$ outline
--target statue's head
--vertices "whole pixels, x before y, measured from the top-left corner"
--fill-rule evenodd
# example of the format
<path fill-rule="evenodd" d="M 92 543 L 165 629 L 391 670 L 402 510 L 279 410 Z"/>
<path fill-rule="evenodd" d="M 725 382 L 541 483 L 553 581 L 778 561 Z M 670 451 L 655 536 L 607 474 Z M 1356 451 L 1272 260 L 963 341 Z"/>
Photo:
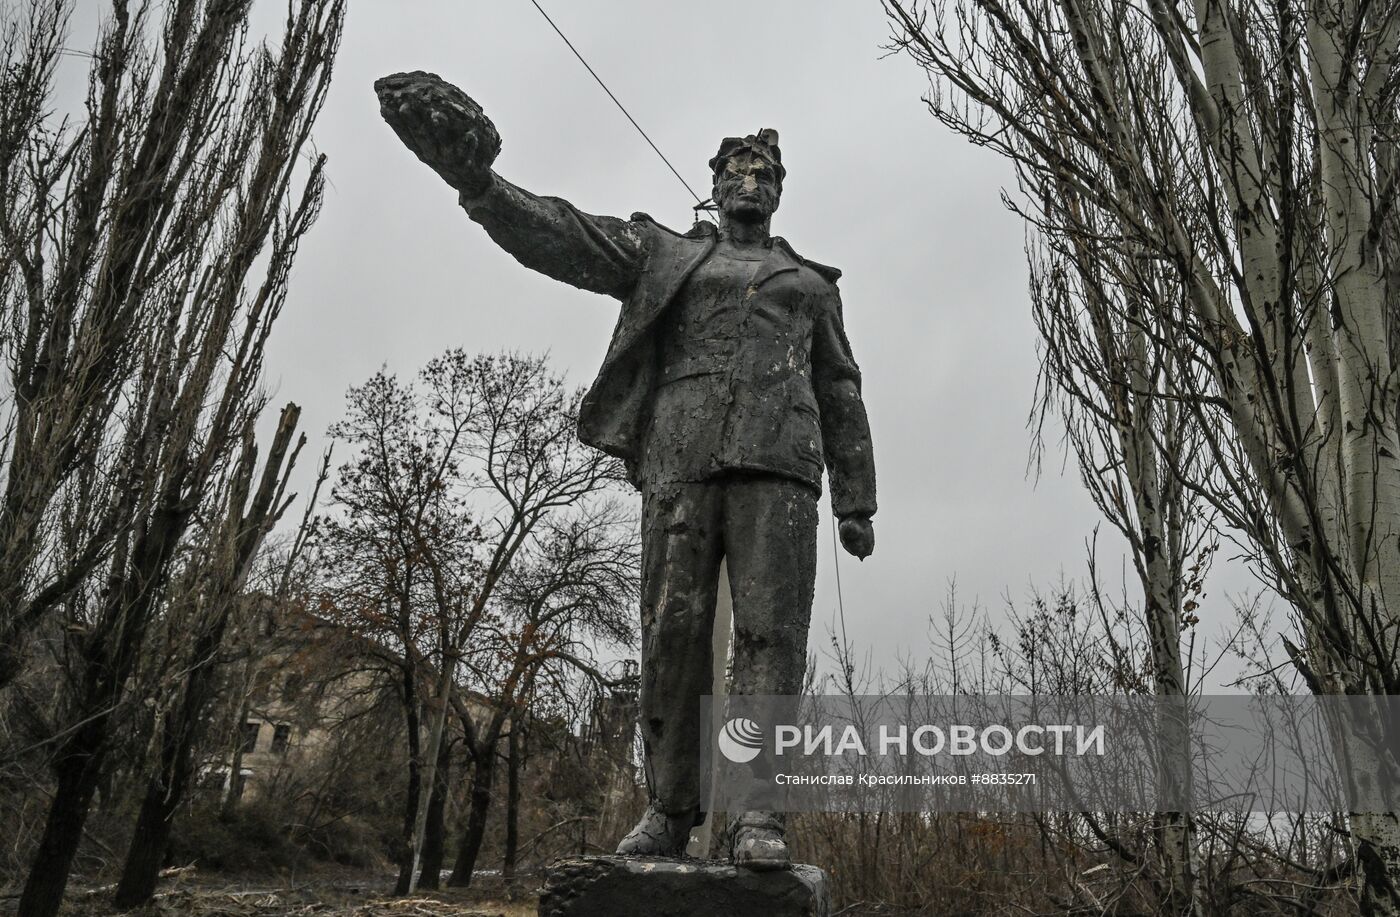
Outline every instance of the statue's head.
<path fill-rule="evenodd" d="M 712 198 L 726 218 L 751 223 L 765 222 L 778 207 L 785 170 L 782 165 L 777 131 L 763 128 L 754 136 L 724 138 L 716 155 L 709 162 L 714 177 Z"/>

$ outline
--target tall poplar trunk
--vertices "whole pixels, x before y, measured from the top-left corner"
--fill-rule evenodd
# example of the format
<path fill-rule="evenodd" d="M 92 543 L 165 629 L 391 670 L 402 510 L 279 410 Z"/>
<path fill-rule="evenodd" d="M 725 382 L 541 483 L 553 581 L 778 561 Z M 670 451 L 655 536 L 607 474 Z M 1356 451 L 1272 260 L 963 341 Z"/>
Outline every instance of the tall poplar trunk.
<path fill-rule="evenodd" d="M 445 853 L 445 842 L 446 838 L 445 817 L 447 797 L 450 790 L 451 768 L 451 745 L 444 740 L 439 747 L 433 781 L 433 790 L 429 801 L 423 837 L 418 888 L 438 890 Z"/>
<path fill-rule="evenodd" d="M 1334 327 L 1339 409 L 1346 422 L 1338 431 L 1347 529 L 1337 552 L 1350 555 L 1360 593 L 1360 607 L 1354 611 L 1361 625 L 1389 634 L 1400 611 L 1400 459 L 1400 438 L 1396 418 L 1397 375 L 1387 343 L 1389 317 L 1384 269 L 1374 232 L 1376 215 L 1371 208 L 1377 192 L 1369 158 L 1375 150 L 1381 110 L 1368 105 L 1356 73 L 1354 44 L 1361 23 L 1362 9 L 1351 0 L 1338 3 L 1315 1 L 1310 5 L 1307 30 L 1318 124 L 1318 155 L 1336 304 Z M 1362 874 L 1361 912 L 1368 917 L 1400 915 L 1400 820 L 1395 812 L 1359 812 L 1351 815 L 1351 829 Z M 1366 774 L 1397 773 L 1393 752 L 1384 747 L 1385 761 L 1364 762 Z M 1385 35 L 1378 32 L 1375 67 L 1395 60 L 1395 49 L 1380 47 Z M 1364 689 L 1384 693 L 1395 688 L 1383 679 L 1370 678 Z M 1393 660 L 1372 660 L 1386 677 Z"/>
<path fill-rule="evenodd" d="M 394 890 L 394 895 L 408 895 L 413 885 L 414 873 L 414 837 L 421 790 L 421 749 L 420 722 L 416 686 L 412 667 L 405 667 L 403 674 L 403 688 L 404 710 L 408 748 L 408 778 L 405 799 L 401 838 L 400 867 Z"/>
<path fill-rule="evenodd" d="M 518 722 L 512 722 L 508 736 L 507 753 L 507 787 L 505 837 L 502 872 L 504 877 L 508 879 L 514 876 L 518 849 L 518 831 L 520 800 L 520 773 L 524 751 L 520 731 L 522 725 Z"/>
<path fill-rule="evenodd" d="M 267 532 L 282 516 L 276 500 L 296 460 L 296 452 L 287 460 L 301 410 L 293 403 L 283 409 L 257 489 L 250 492 L 256 458 L 250 435 L 239 462 L 226 509 L 224 528 L 205 562 L 207 590 L 202 597 L 209 603 L 200 617 L 182 693 L 174 709 L 162 718 L 160 753 L 156 769 L 149 782 L 114 899 L 114 906 L 128 910 L 152 898 L 166 853 L 174 816 L 191 781 L 195 743 L 201 734 L 206 706 L 211 698 L 219 652 L 248 573 Z"/>
<path fill-rule="evenodd" d="M 449 886 L 464 887 L 470 885 L 484 836 L 492 797 L 492 788 L 496 758 L 494 742 L 489 742 L 478 752 L 471 784 L 467 817 L 462 837 L 449 881 Z"/>
<path fill-rule="evenodd" d="M 20 899 L 19 912 L 27 917 L 53 917 L 59 910 L 92 799 L 106 764 L 109 725 L 134 666 L 156 597 L 149 585 L 159 582 L 191 511 L 178 506 L 179 483 L 170 483 L 160 510 L 154 513 L 150 527 L 140 536 L 129 556 L 120 550 L 112 562 L 109 592 L 99 623 L 88 636 L 81 656 L 84 685 L 72 719 L 83 724 L 61 745 L 56 770 L 58 779 L 45 828 Z"/>
<path fill-rule="evenodd" d="M 59 910 L 92 798 L 98 782 L 97 752 L 103 728 L 94 723 L 81 729 L 69 744 L 67 752 L 56 768 L 57 785 L 44 830 L 22 893 L 18 912 L 26 917 L 53 917 Z"/>
<path fill-rule="evenodd" d="M 1262 6 L 1209 0 L 1127 7 L 1084 0 L 1052 0 L 1012 6 L 979 0 L 927 17 L 928 4 L 885 0 L 899 42 L 939 85 L 931 106 L 944 123 L 1016 160 L 1018 178 L 1038 199 L 1026 217 L 1056 253 L 1079 243 L 1113 284 L 1134 285 L 1155 263 L 1178 278 L 1144 325 L 1173 359 L 1157 366 L 1184 390 L 1175 401 L 1201 432 L 1198 466 L 1187 462 L 1184 480 L 1250 541 L 1258 568 L 1294 606 L 1307 648 L 1288 650 L 1313 692 L 1381 700 L 1400 693 L 1400 663 L 1393 638 L 1400 613 L 1400 390 L 1396 320 L 1400 313 L 1400 163 L 1395 136 L 1395 86 L 1400 67 L 1400 19 L 1394 0 L 1315 0 Z M 1357 812 L 1350 817 L 1363 914 L 1400 916 L 1400 823 L 1395 812 Z M 1363 746 L 1347 750 L 1356 782 L 1393 779 L 1400 765 L 1388 747 L 1372 757 Z M 1068 355 L 1071 387 L 1104 368 L 1081 350 Z M 1152 29 L 1125 26 L 1124 13 L 1149 19 Z M 1172 641 L 1162 628 L 1153 635 L 1154 651 Z M 1116 317 L 1132 327 L 1142 318 L 1126 309 Z M 1074 322 L 1063 344 L 1083 345 Z M 1142 246 L 1142 256 L 1124 257 L 1125 245 Z M 1190 849 L 1164 835 L 1167 849 Z"/>
<path fill-rule="evenodd" d="M 431 808 L 431 797 L 436 791 L 436 770 L 441 751 L 445 744 L 444 740 L 447 715 L 450 702 L 449 693 L 452 689 L 452 675 L 455 667 L 449 653 L 444 652 L 438 688 L 437 705 L 431 722 L 425 760 L 426 766 L 420 780 L 420 794 L 409 840 L 411 854 L 408 859 L 410 879 L 407 894 L 416 890 L 428 820 Z"/>
<path fill-rule="evenodd" d="M 221 821 L 230 822 L 236 814 L 243 792 L 241 771 L 245 743 L 243 729 L 251 710 L 249 694 L 253 663 L 251 659 L 246 663 L 242 685 L 242 698 L 232 730 L 233 744 L 229 767 L 228 782 L 220 807 L 219 816 Z"/>
<path fill-rule="evenodd" d="M 134 908 L 150 900 L 154 893 L 166 853 L 175 814 L 186 790 L 191 773 L 192 750 L 196 728 L 194 712 L 203 708 L 202 701 L 191 697 L 195 693 L 203 694 L 203 685 L 191 685 L 187 689 L 186 698 L 178 710 L 166 718 L 163 730 L 159 762 L 146 790 L 113 902 L 114 907 L 124 910 Z M 208 680 L 197 672 L 190 673 L 191 682 Z"/>

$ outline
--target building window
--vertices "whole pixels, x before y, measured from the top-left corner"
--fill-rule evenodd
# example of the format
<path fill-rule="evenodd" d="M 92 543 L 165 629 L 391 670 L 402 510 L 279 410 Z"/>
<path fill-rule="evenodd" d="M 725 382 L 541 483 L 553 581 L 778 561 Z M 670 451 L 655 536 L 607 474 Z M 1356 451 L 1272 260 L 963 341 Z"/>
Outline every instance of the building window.
<path fill-rule="evenodd" d="M 246 722 L 243 726 L 243 753 L 252 753 L 256 751 L 261 724 L 257 722 Z"/>
<path fill-rule="evenodd" d="M 275 725 L 272 741 L 271 750 L 275 753 L 285 753 L 288 747 L 290 734 L 290 726 L 285 724 Z"/>

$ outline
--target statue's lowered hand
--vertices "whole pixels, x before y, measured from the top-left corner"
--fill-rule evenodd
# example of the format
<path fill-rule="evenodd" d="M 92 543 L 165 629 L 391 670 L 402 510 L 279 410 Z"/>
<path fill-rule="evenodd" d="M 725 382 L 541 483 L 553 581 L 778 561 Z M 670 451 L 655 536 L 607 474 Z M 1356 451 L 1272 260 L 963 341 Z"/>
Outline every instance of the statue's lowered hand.
<path fill-rule="evenodd" d="M 374 87 L 379 100 L 381 115 L 409 149 L 453 187 L 470 196 L 483 192 L 490 182 L 490 169 L 501 148 L 500 135 L 480 106 L 460 89 L 432 73 L 416 72 L 391 74 L 376 81 Z"/>
<path fill-rule="evenodd" d="M 874 535 L 873 524 L 869 518 L 858 516 L 849 516 L 841 520 L 839 527 L 840 541 L 847 552 L 862 560 L 873 553 L 874 545 Z"/>

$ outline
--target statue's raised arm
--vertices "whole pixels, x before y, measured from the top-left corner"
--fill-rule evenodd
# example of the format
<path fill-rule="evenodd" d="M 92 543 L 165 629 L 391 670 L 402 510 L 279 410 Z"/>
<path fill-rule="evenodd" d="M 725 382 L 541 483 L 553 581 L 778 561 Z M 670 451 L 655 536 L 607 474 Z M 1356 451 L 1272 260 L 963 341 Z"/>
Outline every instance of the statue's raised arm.
<path fill-rule="evenodd" d="M 561 199 L 533 195 L 507 182 L 491 169 L 501 149 L 501 137 L 481 106 L 456 86 L 429 72 L 391 74 L 374 82 L 382 117 L 411 151 L 457 191 L 471 218 L 482 225 L 494 241 L 524 265 L 575 287 L 623 298 L 635 283 L 642 268 L 644 237 L 630 221 L 586 214 Z"/>

